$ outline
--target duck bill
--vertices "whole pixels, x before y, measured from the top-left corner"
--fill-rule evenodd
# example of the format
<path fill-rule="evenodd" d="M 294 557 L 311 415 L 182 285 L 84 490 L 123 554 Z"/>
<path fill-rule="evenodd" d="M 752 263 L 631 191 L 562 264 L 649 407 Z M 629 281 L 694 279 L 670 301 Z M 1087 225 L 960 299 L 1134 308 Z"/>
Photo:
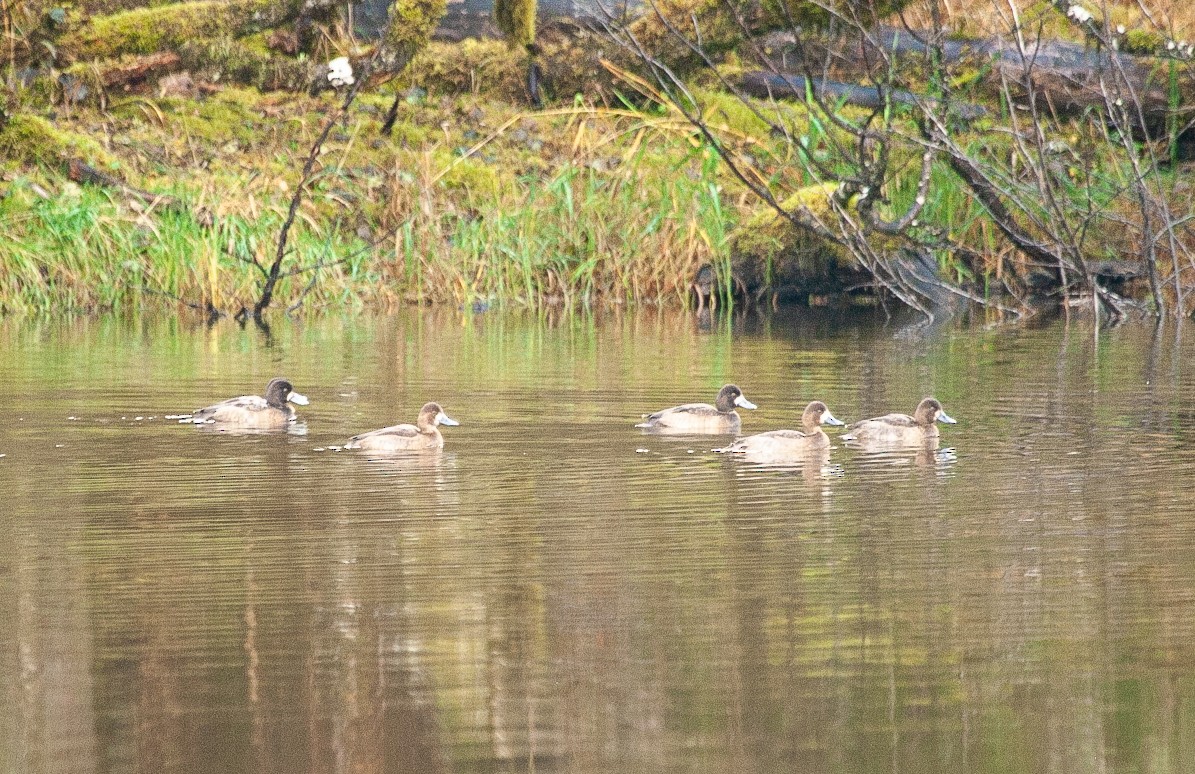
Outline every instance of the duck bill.
<path fill-rule="evenodd" d="M 459 422 L 453 419 L 441 411 L 436 418 L 436 423 L 440 425 L 449 426 L 459 426 Z"/>
<path fill-rule="evenodd" d="M 843 426 L 844 422 L 836 418 L 828 411 L 825 411 L 822 416 L 821 423 L 826 425 L 835 426 Z"/>
<path fill-rule="evenodd" d="M 292 390 L 287 397 L 287 401 L 301 406 L 305 406 L 309 404 L 309 401 L 307 397 Z"/>
<path fill-rule="evenodd" d="M 937 417 L 937 421 L 947 424 L 956 424 L 957 422 L 955 419 L 949 416 L 943 411 L 939 411 Z"/>
<path fill-rule="evenodd" d="M 734 403 L 736 406 L 753 410 L 757 408 L 757 406 L 747 399 L 744 395 L 741 394 L 735 398 Z"/>

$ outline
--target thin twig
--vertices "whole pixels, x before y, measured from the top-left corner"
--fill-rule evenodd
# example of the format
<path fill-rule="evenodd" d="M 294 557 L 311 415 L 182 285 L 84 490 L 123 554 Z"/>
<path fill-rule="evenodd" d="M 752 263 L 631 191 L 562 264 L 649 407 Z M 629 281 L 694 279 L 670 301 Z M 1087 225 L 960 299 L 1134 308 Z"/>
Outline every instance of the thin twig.
<path fill-rule="evenodd" d="M 271 303 L 276 284 L 281 277 L 281 268 L 286 255 L 286 249 L 289 232 L 295 220 L 305 189 L 312 179 L 312 171 L 324 144 L 330 134 L 333 127 L 347 114 L 350 107 L 360 91 L 367 82 L 374 62 L 380 56 L 376 51 L 374 56 L 365 64 L 337 111 L 327 119 L 321 132 L 312 146 L 303 167 L 300 180 L 291 199 L 286 218 L 280 231 L 275 257 L 263 285 L 261 295 L 255 304 L 252 313 L 255 318 L 260 318 L 262 313 Z"/>

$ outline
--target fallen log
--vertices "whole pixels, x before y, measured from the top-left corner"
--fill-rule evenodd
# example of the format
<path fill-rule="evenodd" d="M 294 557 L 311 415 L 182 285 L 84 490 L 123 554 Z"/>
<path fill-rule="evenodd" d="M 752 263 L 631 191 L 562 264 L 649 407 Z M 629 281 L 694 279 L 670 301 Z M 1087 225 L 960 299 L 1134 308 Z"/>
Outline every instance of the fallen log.
<path fill-rule="evenodd" d="M 80 27 L 63 36 L 58 42 L 58 50 L 73 60 L 111 59 L 130 54 L 152 54 L 160 51 L 176 49 L 194 39 L 227 36 L 239 37 L 274 27 L 298 18 L 306 5 L 300 0 L 200 0 L 138 9 L 90 18 Z"/>
<path fill-rule="evenodd" d="M 860 68 L 859 63 L 885 61 L 884 56 L 931 58 L 939 52 L 946 64 L 974 69 L 979 90 L 994 100 L 1002 100 L 1006 85 L 1014 103 L 1025 108 L 1034 97 L 1038 107 L 1061 117 L 1074 117 L 1094 109 L 1104 112 L 1109 104 L 1133 107 L 1134 98 L 1141 106 L 1144 125 L 1131 108 L 1128 117 L 1135 129 L 1156 137 L 1164 134 L 1177 122 L 1180 127 L 1195 118 L 1195 71 L 1188 65 L 1164 54 L 1152 56 L 1058 40 L 1026 40 L 1023 52 L 1014 42 L 997 37 L 971 40 L 946 40 L 930 45 L 930 35 L 882 26 L 870 33 L 868 40 L 810 38 L 799 48 L 790 33 L 774 33 L 763 40 L 771 60 L 783 70 L 801 71 L 800 53 L 803 49 L 811 59 L 802 63 L 818 71 L 830 60 L 838 77 L 866 79 L 873 75 Z M 773 86 L 777 95 L 793 93 L 781 84 Z"/>
<path fill-rule="evenodd" d="M 158 78 L 171 72 L 179 66 L 181 59 L 177 53 L 170 51 L 165 51 L 143 56 L 137 56 L 127 60 L 119 60 L 99 69 L 99 82 L 103 87 L 110 88 L 129 85 L 141 82 L 150 78 Z"/>
<path fill-rule="evenodd" d="M 760 98 L 788 98 L 805 99 L 811 92 L 827 102 L 840 102 L 870 109 L 882 109 L 885 104 L 885 96 L 878 88 L 819 79 L 808 80 L 803 76 L 786 73 L 777 74 L 757 71 L 744 74 L 740 80 L 740 87 L 745 94 Z M 937 99 L 905 90 L 889 89 L 886 97 L 896 104 L 912 106 L 925 103 L 938 104 Z M 967 103 L 949 103 L 951 113 L 969 122 L 984 117 L 989 113 L 983 106 Z"/>
<path fill-rule="evenodd" d="M 1107 101 L 1128 104 L 1132 95 L 1139 101 L 1145 117 L 1146 129 L 1152 132 L 1163 131 L 1168 119 L 1177 114 L 1188 119 L 1195 116 L 1195 107 L 1188 103 L 1195 91 L 1195 76 L 1189 67 L 1176 67 L 1174 89 L 1188 104 L 1172 105 L 1168 71 L 1174 61 L 1161 57 L 1140 56 L 1118 50 L 1057 40 L 1027 40 L 1023 51 L 1007 40 L 993 38 L 973 41 L 945 41 L 941 46 L 946 61 L 956 63 L 970 58 L 994 64 L 985 80 L 998 89 L 1005 83 L 1010 85 L 1013 98 L 1024 105 L 1032 94 L 1061 115 L 1076 115 L 1092 108 L 1104 109 Z M 918 36 L 889 28 L 880 28 L 875 37 L 876 43 L 888 52 L 905 55 L 929 53 L 929 46 Z"/>

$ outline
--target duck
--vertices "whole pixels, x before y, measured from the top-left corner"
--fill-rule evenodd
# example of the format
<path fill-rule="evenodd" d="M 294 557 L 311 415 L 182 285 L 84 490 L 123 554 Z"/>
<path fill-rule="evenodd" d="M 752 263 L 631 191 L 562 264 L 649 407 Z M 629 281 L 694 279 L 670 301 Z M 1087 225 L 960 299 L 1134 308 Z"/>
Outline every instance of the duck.
<path fill-rule="evenodd" d="M 216 425 L 229 428 L 273 430 L 285 428 L 296 421 L 297 413 L 292 405 L 306 406 L 309 402 L 305 396 L 294 391 L 292 383 L 285 378 L 278 377 L 270 380 L 265 389 L 265 396 L 248 395 L 232 398 L 195 411 L 187 421 L 197 425 Z"/>
<path fill-rule="evenodd" d="M 356 435 L 349 439 L 343 448 L 378 451 L 422 451 L 442 449 L 445 441 L 437 425 L 452 426 L 459 426 L 459 422 L 446 415 L 441 406 L 435 402 L 428 402 L 422 406 L 415 424 L 400 424 Z"/>
<path fill-rule="evenodd" d="M 681 405 L 661 410 L 645 416 L 645 420 L 634 427 L 660 431 L 670 431 L 675 432 L 733 434 L 738 432 L 741 426 L 741 420 L 734 407 L 756 410 L 757 406 L 747 399 L 739 387 L 733 384 L 727 384 L 721 388 L 713 405 L 705 403 L 694 403 Z"/>
<path fill-rule="evenodd" d="M 721 453 L 744 454 L 749 456 L 770 457 L 776 458 L 801 455 L 808 451 L 826 449 L 830 448 L 830 437 L 822 430 L 822 425 L 843 426 L 844 422 L 834 417 L 824 402 L 816 400 L 807 405 L 802 414 L 802 430 L 778 430 L 765 432 L 741 438 L 726 447 L 713 450 Z"/>
<path fill-rule="evenodd" d="M 956 420 L 946 414 L 940 402 L 933 397 L 926 397 L 920 402 L 912 416 L 896 413 L 859 421 L 848 426 L 847 431 L 841 438 L 858 446 L 909 446 L 938 441 L 939 431 L 936 422 L 956 425 Z"/>

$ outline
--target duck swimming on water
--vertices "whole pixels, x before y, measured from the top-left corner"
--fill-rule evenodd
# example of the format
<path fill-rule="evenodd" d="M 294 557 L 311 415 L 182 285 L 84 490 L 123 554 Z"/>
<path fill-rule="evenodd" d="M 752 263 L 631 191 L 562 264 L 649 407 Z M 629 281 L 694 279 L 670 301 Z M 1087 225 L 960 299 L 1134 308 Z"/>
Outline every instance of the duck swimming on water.
<path fill-rule="evenodd" d="M 634 426 L 650 430 L 695 433 L 737 433 L 741 426 L 741 420 L 735 408 L 755 409 L 756 405 L 749 401 L 735 384 L 727 384 L 721 388 L 713 405 L 702 403 L 691 403 L 660 410 L 645 417 L 645 421 Z"/>
<path fill-rule="evenodd" d="M 954 425 L 957 421 L 945 413 L 940 402 L 932 397 L 926 397 L 920 402 L 912 416 L 896 413 L 859 421 L 848 426 L 847 431 L 841 438 L 858 446 L 871 447 L 919 445 L 928 442 L 936 442 L 940 434 L 936 422 Z"/>
<path fill-rule="evenodd" d="M 765 432 L 741 438 L 728 446 L 713 451 L 763 457 L 775 457 L 798 456 L 812 450 L 829 449 L 830 439 L 823 429 L 821 425 L 842 426 L 843 422 L 834 417 L 823 401 L 813 401 L 808 404 L 802 414 L 802 430 L 778 430 Z"/>
<path fill-rule="evenodd" d="M 286 378 L 274 378 L 267 384 L 264 397 L 251 395 L 232 398 L 195 411 L 187 421 L 199 425 L 211 424 L 229 428 L 252 429 L 282 429 L 297 420 L 297 413 L 291 404 L 306 406 L 309 402 L 306 397 L 294 391 L 292 384 Z"/>
<path fill-rule="evenodd" d="M 458 426 L 460 423 L 445 414 L 439 403 L 429 402 L 422 407 L 415 424 L 400 424 L 361 434 L 350 438 L 343 448 L 379 451 L 418 451 L 437 450 L 443 448 L 444 440 L 437 425 Z"/>

